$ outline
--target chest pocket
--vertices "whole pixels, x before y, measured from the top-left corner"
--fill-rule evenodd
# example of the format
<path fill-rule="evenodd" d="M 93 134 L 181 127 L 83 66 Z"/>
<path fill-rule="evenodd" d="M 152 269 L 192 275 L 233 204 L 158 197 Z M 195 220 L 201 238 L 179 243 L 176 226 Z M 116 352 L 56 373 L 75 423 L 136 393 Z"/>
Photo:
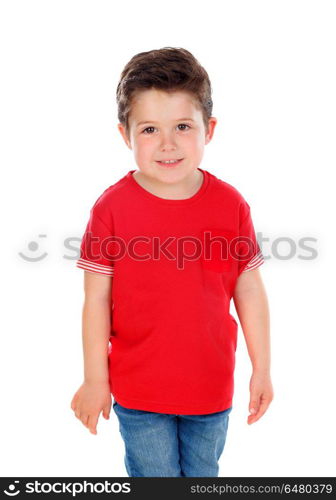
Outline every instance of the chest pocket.
<path fill-rule="evenodd" d="M 233 231 L 222 228 L 207 228 L 202 230 L 201 234 L 202 240 L 202 249 L 201 262 L 204 269 L 220 273 L 224 273 L 232 271 L 234 266 L 234 239 L 236 235 Z"/>

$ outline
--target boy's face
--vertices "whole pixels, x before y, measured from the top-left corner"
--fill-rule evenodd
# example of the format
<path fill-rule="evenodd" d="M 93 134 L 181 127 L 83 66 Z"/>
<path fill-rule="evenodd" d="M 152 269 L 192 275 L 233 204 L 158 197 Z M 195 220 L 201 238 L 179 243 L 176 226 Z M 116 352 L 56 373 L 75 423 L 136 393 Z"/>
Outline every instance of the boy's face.
<path fill-rule="evenodd" d="M 134 99 L 129 117 L 129 138 L 124 128 L 119 122 L 118 128 L 128 147 L 134 151 L 135 160 L 141 172 L 153 181 L 174 184 L 193 174 L 201 162 L 203 156 L 205 144 L 209 143 L 212 137 L 217 120 L 213 116 L 209 120 L 208 132 L 206 131 L 201 110 L 197 108 L 190 94 L 180 91 L 169 93 L 160 90 L 153 89 L 141 91 Z M 174 166 L 163 166 L 159 160 L 182 159 Z"/>

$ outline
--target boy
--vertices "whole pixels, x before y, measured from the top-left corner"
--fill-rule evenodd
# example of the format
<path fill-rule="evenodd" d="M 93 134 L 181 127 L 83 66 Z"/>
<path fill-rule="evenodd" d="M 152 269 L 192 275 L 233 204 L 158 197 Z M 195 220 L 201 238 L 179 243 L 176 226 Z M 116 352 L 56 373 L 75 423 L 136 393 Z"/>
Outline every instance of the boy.
<path fill-rule="evenodd" d="M 129 476 L 218 476 L 218 461 L 224 447 L 233 397 L 237 323 L 228 311 L 233 297 L 253 367 L 250 388 L 249 424 L 258 420 L 266 411 L 273 397 L 270 370 L 269 314 L 266 295 L 258 268 L 264 261 L 255 234 L 248 203 L 234 187 L 199 167 L 205 147 L 213 136 L 217 118 L 212 117 L 211 85 L 207 73 L 191 53 L 184 49 L 167 47 L 135 55 L 123 69 L 117 91 L 119 130 L 126 144 L 133 152 L 139 170 L 132 170 L 102 193 L 93 206 L 81 245 L 81 254 L 76 266 L 84 270 L 85 297 L 83 315 L 84 382 L 73 397 L 71 406 L 76 416 L 95 435 L 100 411 L 107 420 L 111 409 L 111 392 L 114 397 L 113 407 L 125 445 L 125 465 Z"/>

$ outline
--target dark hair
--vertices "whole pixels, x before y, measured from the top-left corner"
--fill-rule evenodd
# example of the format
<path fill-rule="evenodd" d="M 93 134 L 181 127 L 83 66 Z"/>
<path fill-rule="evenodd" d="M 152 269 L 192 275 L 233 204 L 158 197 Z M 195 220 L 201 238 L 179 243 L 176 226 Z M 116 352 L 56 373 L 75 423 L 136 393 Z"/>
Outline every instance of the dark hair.
<path fill-rule="evenodd" d="M 211 85 L 209 77 L 206 71 L 189 51 L 183 48 L 163 47 L 164 48 L 139 53 L 132 57 L 130 61 L 125 66 L 121 74 L 116 93 L 116 99 L 118 107 L 118 117 L 119 121 L 125 128 L 128 137 L 129 134 L 129 123 L 128 119 L 131 110 L 132 100 L 138 92 L 151 89 L 159 89 L 167 92 L 182 91 L 188 92 L 195 99 L 195 105 L 199 107 L 202 112 L 206 131 L 208 128 L 208 119 L 211 117 L 213 105 L 211 95 Z"/>

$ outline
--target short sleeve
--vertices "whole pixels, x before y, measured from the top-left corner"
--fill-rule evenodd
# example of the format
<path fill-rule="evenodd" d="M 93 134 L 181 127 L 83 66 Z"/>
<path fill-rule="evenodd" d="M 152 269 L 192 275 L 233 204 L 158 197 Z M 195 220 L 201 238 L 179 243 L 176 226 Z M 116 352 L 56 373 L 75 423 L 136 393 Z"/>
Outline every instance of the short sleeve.
<path fill-rule="evenodd" d="M 256 237 L 255 231 L 251 215 L 250 207 L 245 200 L 240 207 L 239 239 L 237 247 L 238 259 L 238 276 L 243 272 L 249 271 L 255 269 L 264 263 L 264 259 Z"/>
<path fill-rule="evenodd" d="M 109 220 L 103 220 L 103 216 L 98 214 L 98 210 L 93 207 L 90 213 L 90 217 L 83 235 L 80 248 L 80 257 L 76 262 L 76 267 L 83 269 L 90 272 L 102 274 L 108 276 L 113 276 L 114 267 L 113 264 L 112 248 L 113 244 L 113 229 Z"/>

